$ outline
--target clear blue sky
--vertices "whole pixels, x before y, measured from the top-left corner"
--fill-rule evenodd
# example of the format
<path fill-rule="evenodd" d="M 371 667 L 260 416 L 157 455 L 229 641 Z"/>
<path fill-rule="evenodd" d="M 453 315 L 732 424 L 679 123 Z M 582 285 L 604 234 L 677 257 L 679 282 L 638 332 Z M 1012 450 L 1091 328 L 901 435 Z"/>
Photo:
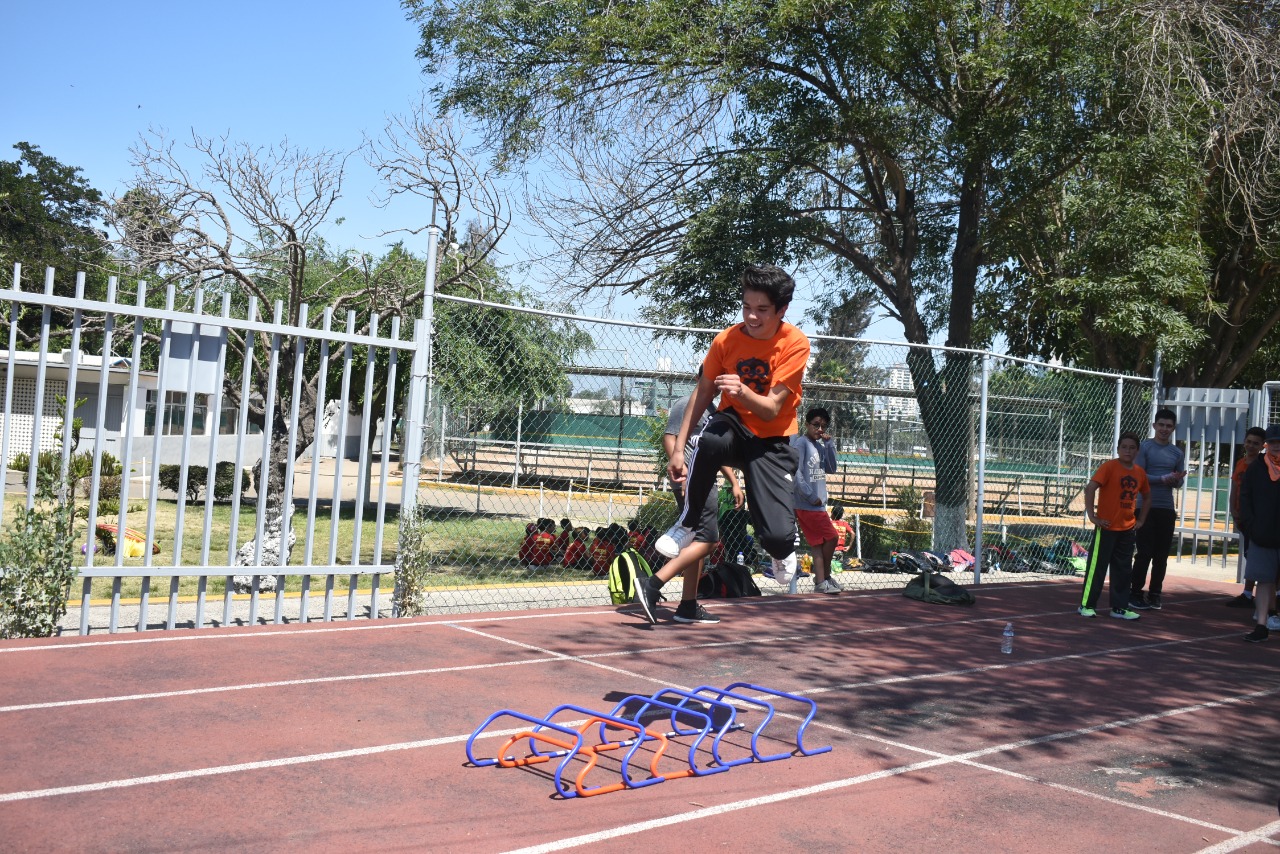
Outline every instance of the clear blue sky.
<path fill-rule="evenodd" d="M 5 15 L 6 35 L 0 54 L 0 72 L 5 82 L 0 98 L 0 159 L 16 159 L 13 143 L 28 141 L 65 164 L 80 167 L 90 183 L 108 195 L 124 191 L 132 174 L 129 148 L 148 127 L 163 128 L 178 141 L 190 138 L 191 129 L 205 136 L 229 133 L 233 138 L 265 146 L 285 139 L 308 149 L 355 150 L 366 133 L 376 137 L 388 115 L 407 112 L 425 85 L 415 56 L 416 31 L 395 2 L 320 2 L 224 0 L 213 4 L 128 0 L 116 2 L 16 2 Z M 430 217 L 429 205 L 397 204 L 383 212 L 369 202 L 375 178 L 358 155 L 348 160 L 348 178 L 338 212 L 347 221 L 325 235 L 338 246 L 376 249 L 392 240 L 374 238 L 378 231 Z"/>
<path fill-rule="evenodd" d="M 189 139 L 192 129 L 204 136 L 224 135 L 260 146 L 287 140 L 308 149 L 355 150 L 366 135 L 377 136 L 390 115 L 407 113 L 428 84 L 414 55 L 418 33 L 394 0 L 354 2 L 279 0 L 225 0 L 214 5 L 133 0 L 117 2 L 16 2 L 5 15 L 6 37 L 0 53 L 0 159 L 16 159 L 13 143 L 28 141 L 65 164 L 80 167 L 90 183 L 109 196 L 124 192 L 132 175 L 129 148 L 148 127 L 161 128 L 178 141 Z M 349 160 L 344 196 L 334 214 L 345 222 L 331 227 L 322 235 L 335 247 L 377 251 L 397 238 L 377 236 L 379 232 L 426 223 L 431 213 L 425 200 L 399 199 L 385 210 L 372 205 L 376 178 L 358 154 Z M 808 281 L 801 275 L 796 302 L 789 315 L 795 323 L 809 306 Z M 881 321 L 868 330 L 873 337 L 901 338 L 898 324 Z M 425 235 L 406 240 L 417 251 L 425 251 Z M 503 245 L 508 260 L 519 260 L 519 246 Z M 618 304 L 616 314 L 633 315 L 634 305 Z"/>

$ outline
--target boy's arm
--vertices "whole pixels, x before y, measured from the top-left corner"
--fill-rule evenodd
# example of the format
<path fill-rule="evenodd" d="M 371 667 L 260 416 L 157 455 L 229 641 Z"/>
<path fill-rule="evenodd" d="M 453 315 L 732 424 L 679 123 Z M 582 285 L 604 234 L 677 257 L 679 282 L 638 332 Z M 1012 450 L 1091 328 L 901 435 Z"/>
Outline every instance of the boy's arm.
<path fill-rule="evenodd" d="M 838 465 L 833 440 L 827 439 L 819 444 L 821 455 L 822 468 L 827 474 L 832 474 L 838 472 Z"/>
<path fill-rule="evenodd" d="M 698 378 L 697 385 L 685 412 L 679 434 L 676 438 L 674 447 L 669 454 L 668 474 L 672 483 L 683 483 L 686 475 L 684 453 L 693 425 L 701 413 L 705 411 L 714 396 L 716 389 L 716 383 L 704 374 Z"/>
<path fill-rule="evenodd" d="M 1095 497 L 1099 485 L 1096 481 L 1090 480 L 1087 484 L 1084 491 L 1085 505 L 1086 515 L 1090 522 L 1099 527 L 1108 527 L 1096 516 L 1095 507 Z"/>
<path fill-rule="evenodd" d="M 726 479 L 731 488 L 735 509 L 740 510 L 745 502 L 745 496 L 742 489 L 739 484 L 735 471 L 731 466 L 724 466 L 720 470 L 723 475 Z"/>
<path fill-rule="evenodd" d="M 724 374 L 715 378 L 714 385 L 722 394 L 728 395 L 735 405 L 742 406 L 766 422 L 771 421 L 778 416 L 791 392 L 787 387 L 780 385 L 773 386 L 764 394 L 760 394 L 741 382 L 741 378 L 736 374 Z"/>

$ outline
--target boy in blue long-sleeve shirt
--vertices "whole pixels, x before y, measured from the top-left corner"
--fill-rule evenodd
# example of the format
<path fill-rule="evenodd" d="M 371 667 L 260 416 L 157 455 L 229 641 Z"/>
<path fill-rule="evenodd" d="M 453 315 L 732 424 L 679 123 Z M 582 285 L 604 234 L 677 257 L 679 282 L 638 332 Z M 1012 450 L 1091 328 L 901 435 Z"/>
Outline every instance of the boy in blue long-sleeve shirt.
<path fill-rule="evenodd" d="M 1153 425 L 1153 437 L 1143 441 L 1134 462 L 1146 472 L 1151 490 L 1147 521 L 1137 534 L 1137 549 L 1133 567 L 1130 607 L 1139 610 L 1162 609 L 1162 587 L 1177 520 L 1174 491 L 1181 486 L 1186 477 L 1185 454 L 1172 440 L 1176 425 L 1176 413 L 1163 407 L 1156 412 Z M 1144 594 L 1143 588 L 1147 583 L 1148 565 L 1151 571 L 1149 586 Z"/>

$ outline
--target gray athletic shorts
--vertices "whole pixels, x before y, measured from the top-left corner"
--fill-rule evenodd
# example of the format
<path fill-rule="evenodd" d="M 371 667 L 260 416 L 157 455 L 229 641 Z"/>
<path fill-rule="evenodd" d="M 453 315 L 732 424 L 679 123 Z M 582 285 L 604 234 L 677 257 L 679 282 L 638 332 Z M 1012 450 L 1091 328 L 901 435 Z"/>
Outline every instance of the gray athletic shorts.
<path fill-rule="evenodd" d="M 1255 542 L 1250 544 L 1245 570 L 1245 579 L 1256 582 L 1267 583 L 1275 583 L 1280 575 L 1280 549 L 1263 547 Z"/>

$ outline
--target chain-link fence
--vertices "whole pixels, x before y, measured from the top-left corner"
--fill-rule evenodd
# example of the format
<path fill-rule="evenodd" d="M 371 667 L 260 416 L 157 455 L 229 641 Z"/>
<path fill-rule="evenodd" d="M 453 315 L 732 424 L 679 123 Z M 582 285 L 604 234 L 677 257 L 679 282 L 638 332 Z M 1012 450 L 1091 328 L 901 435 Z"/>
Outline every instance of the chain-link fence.
<path fill-rule="evenodd" d="M 612 555 L 610 526 L 620 526 L 647 557 L 657 563 L 651 544 L 675 518 L 662 445 L 668 408 L 692 392 L 697 368 L 716 330 L 672 328 L 512 308 L 438 296 L 415 553 L 403 555 L 433 612 L 608 602 L 605 574 Z M 1079 371 L 975 352 L 811 335 L 812 353 L 799 414 L 816 405 L 829 409 L 839 471 L 827 476 L 828 497 L 852 528 L 836 577 L 846 589 L 902 585 L 894 552 L 930 550 L 964 564 L 968 554 L 983 563 L 983 580 L 1076 572 L 1086 542 L 1082 492 L 1089 476 L 1113 451 L 1120 430 L 1146 431 L 1152 412 L 1152 380 Z M 724 489 L 721 500 L 723 552 L 711 558 L 734 560 L 738 552 L 759 570 L 769 558 L 754 548 L 747 514 L 735 510 Z M 756 580 L 765 593 L 783 590 L 763 574 Z"/>

